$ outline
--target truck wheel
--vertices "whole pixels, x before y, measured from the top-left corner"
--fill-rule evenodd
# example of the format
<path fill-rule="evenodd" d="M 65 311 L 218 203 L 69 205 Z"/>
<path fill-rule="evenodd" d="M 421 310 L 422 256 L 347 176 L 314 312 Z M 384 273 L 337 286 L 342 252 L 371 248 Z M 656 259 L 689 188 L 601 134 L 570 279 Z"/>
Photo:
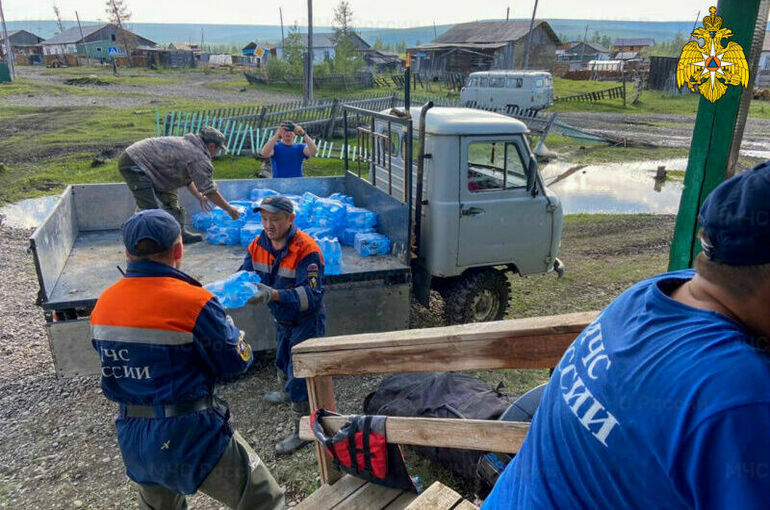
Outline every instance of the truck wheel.
<path fill-rule="evenodd" d="M 508 307 L 511 292 L 509 283 L 505 274 L 492 268 L 465 275 L 448 287 L 443 294 L 445 305 L 446 324 L 457 324 L 493 321 L 502 319 Z"/>

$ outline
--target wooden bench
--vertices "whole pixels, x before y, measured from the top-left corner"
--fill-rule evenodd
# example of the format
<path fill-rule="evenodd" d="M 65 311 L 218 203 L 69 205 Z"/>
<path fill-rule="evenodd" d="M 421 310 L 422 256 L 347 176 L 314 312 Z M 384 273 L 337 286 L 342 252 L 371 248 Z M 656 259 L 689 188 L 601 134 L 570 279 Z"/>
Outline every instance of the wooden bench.
<path fill-rule="evenodd" d="M 440 371 L 506 369 L 545 369 L 555 367 L 566 349 L 577 336 L 596 316 L 597 311 L 561 315 L 404 331 L 311 339 L 292 348 L 295 377 L 306 378 L 311 409 L 336 410 L 333 376 Z M 517 452 L 529 428 L 529 423 L 431 418 L 388 417 L 386 427 L 389 442 L 408 445 L 472 449 L 484 451 Z M 309 504 L 314 497 L 323 498 L 347 489 L 358 482 L 348 481 L 337 491 L 333 490 L 342 476 L 317 441 L 316 450 L 322 487 L 301 505 Z M 348 417 L 323 417 L 323 426 L 330 432 L 337 432 Z M 377 489 L 369 489 L 362 480 L 345 498 L 360 498 Z M 300 434 L 303 439 L 315 439 L 309 427 L 309 417 L 302 417 Z M 387 493 L 395 498 L 386 504 L 405 503 L 408 495 Z M 368 508 L 355 505 L 350 508 Z M 316 508 L 324 508 L 313 502 Z M 368 491 L 357 496 L 359 491 Z"/>

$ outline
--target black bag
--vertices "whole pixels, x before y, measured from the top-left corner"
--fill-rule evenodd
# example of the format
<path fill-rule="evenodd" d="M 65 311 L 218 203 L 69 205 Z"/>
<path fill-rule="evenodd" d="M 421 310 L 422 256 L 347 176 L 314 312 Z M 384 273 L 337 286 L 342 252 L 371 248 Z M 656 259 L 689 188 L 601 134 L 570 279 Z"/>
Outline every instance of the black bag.
<path fill-rule="evenodd" d="M 461 373 L 430 372 L 426 373 L 398 374 L 387 378 L 376 391 L 367 396 L 364 402 L 364 413 L 394 416 L 474 419 L 497 420 L 514 400 L 513 396 L 499 391 L 480 380 Z M 477 463 L 484 452 L 480 451 L 429 447 L 416 447 L 419 452 L 468 480 L 475 480 Z"/>

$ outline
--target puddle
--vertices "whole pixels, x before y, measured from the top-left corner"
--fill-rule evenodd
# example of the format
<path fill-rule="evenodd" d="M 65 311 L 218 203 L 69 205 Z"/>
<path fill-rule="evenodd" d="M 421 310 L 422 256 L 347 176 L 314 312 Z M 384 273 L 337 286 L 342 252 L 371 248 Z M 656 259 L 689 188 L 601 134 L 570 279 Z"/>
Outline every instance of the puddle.
<path fill-rule="evenodd" d="M 677 214 L 683 188 L 683 182 L 669 179 L 661 183 L 656 183 L 655 176 L 657 166 L 665 166 L 667 170 L 684 170 L 687 166 L 687 158 L 663 160 L 590 165 L 582 167 L 563 162 L 551 162 L 540 169 L 548 188 L 557 193 L 562 203 L 565 214 L 586 213 L 636 213 Z"/>
<path fill-rule="evenodd" d="M 5 217 L 1 220 L 4 225 L 16 228 L 35 228 L 41 224 L 56 204 L 60 197 L 58 196 L 48 196 L 38 198 L 21 200 L 15 203 L 0 207 L 0 215 Z"/>

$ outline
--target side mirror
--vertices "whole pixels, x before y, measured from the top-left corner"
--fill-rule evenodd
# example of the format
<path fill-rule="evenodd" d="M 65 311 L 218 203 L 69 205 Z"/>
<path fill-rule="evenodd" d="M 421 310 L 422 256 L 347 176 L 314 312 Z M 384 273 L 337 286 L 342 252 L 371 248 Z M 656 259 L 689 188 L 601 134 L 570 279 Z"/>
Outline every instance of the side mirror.
<path fill-rule="evenodd" d="M 526 188 L 529 193 L 531 193 L 533 197 L 536 196 L 538 192 L 536 182 L 537 184 L 537 171 L 538 169 L 536 159 L 534 155 L 530 153 L 530 157 L 529 162 L 527 173 L 527 181 Z"/>

